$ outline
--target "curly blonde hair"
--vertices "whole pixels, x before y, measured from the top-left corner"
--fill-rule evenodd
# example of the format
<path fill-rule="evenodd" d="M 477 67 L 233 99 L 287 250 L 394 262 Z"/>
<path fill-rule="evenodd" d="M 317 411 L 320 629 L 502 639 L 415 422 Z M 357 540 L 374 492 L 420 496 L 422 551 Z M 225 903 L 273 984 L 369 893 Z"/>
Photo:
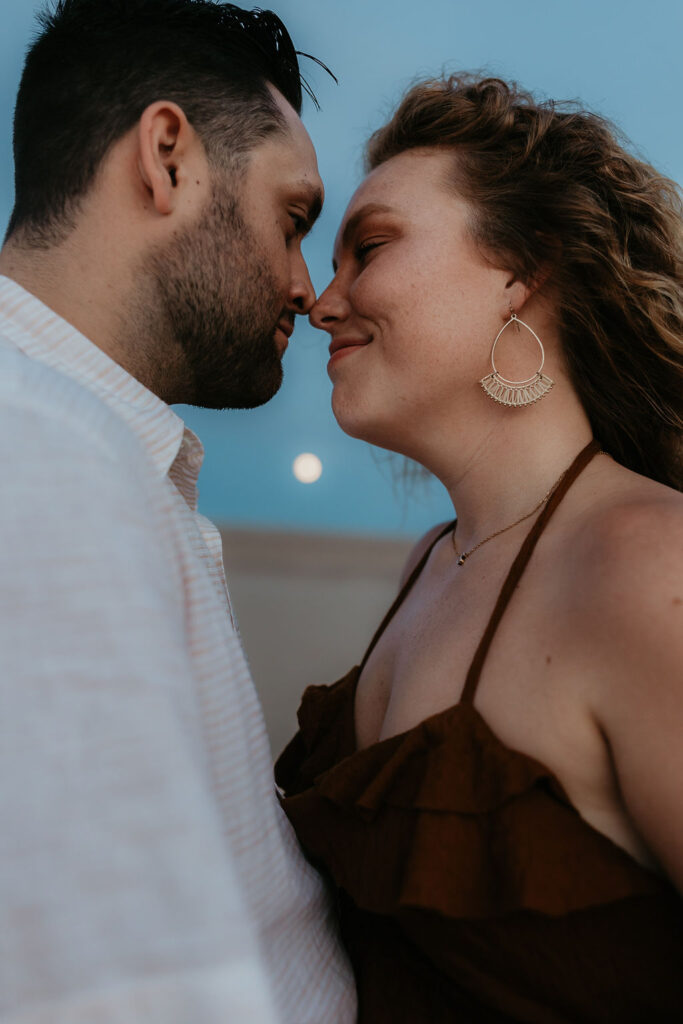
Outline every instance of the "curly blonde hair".
<path fill-rule="evenodd" d="M 474 207 L 473 236 L 494 260 L 528 282 L 551 267 L 550 278 L 557 294 L 561 338 L 572 381 L 598 439 L 614 459 L 637 472 L 680 489 L 683 483 L 683 206 L 677 185 L 623 148 L 615 128 L 602 118 L 568 103 L 538 102 L 514 83 L 468 74 L 458 74 L 412 86 L 389 122 L 373 134 L 367 146 L 367 167 L 371 170 L 399 153 L 418 147 L 452 147 L 454 153 L 452 187 Z"/>

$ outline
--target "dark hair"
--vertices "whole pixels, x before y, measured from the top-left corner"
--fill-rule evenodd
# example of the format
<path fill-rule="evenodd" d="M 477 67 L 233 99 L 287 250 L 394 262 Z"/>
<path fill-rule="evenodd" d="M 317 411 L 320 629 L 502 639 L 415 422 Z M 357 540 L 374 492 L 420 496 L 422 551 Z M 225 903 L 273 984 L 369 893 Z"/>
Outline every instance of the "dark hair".
<path fill-rule="evenodd" d="M 625 150 L 609 122 L 572 104 L 537 102 L 513 83 L 466 74 L 420 83 L 408 91 L 391 120 L 371 136 L 366 153 L 369 170 L 398 154 L 415 147 L 453 147 L 452 187 L 473 205 L 473 236 L 496 262 L 531 282 L 548 266 L 557 295 L 561 338 L 573 384 L 601 444 L 619 463 L 680 490 L 683 480 L 681 441 L 683 422 L 683 210 L 677 185 Z"/>
<path fill-rule="evenodd" d="M 55 243 L 73 226 L 73 213 L 91 184 L 109 147 L 131 129 L 149 104 L 162 98 L 178 103 L 201 138 L 212 163 L 230 161 L 236 167 L 241 157 L 264 137 L 283 127 L 283 119 L 265 83 L 271 82 L 300 114 L 303 86 L 316 99 L 300 75 L 296 51 L 282 22 L 272 11 L 248 10 L 207 0 L 58 0 L 54 8 L 38 17 L 43 30 L 28 52 L 20 85 L 14 120 L 15 203 L 7 235 L 20 231 L 25 243 L 44 247 Z"/>

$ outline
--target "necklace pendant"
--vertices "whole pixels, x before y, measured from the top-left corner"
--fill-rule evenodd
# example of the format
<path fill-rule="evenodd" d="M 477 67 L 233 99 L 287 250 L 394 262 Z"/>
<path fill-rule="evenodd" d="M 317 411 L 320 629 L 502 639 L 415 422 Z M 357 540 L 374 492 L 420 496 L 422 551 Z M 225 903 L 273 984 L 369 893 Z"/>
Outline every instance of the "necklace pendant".
<path fill-rule="evenodd" d="M 457 562 L 457 566 L 462 566 L 464 563 L 467 557 L 467 553 L 462 553 L 464 554 L 461 554 Z"/>

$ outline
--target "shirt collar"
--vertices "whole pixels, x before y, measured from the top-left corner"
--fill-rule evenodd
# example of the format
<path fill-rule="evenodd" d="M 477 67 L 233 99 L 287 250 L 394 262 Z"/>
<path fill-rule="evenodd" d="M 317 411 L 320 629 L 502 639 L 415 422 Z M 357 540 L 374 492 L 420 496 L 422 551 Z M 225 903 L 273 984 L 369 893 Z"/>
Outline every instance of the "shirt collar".
<path fill-rule="evenodd" d="M 194 511 L 197 506 L 197 480 L 205 452 L 200 441 L 173 410 L 88 339 L 36 297 L 12 280 L 0 274 L 0 327 L 2 334 L 30 358 L 56 369 L 88 389 L 117 413 L 137 435 L 160 477 L 169 475 Z"/>

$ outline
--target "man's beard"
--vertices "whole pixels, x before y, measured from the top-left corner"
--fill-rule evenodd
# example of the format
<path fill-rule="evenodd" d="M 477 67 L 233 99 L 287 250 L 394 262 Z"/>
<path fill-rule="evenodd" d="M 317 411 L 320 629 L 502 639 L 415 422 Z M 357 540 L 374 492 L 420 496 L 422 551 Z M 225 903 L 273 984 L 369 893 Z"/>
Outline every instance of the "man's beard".
<path fill-rule="evenodd" d="M 197 223 L 176 236 L 166 248 L 157 250 L 147 259 L 146 268 L 154 287 L 154 332 L 161 342 L 177 346 L 179 353 L 170 356 L 169 364 L 179 371 L 162 372 L 167 400 L 216 409 L 257 407 L 274 397 L 282 382 L 281 356 L 274 339 L 275 322 L 283 315 L 283 295 L 276 283 L 266 257 L 240 213 L 237 197 L 227 195 L 214 184 L 210 201 Z"/>

